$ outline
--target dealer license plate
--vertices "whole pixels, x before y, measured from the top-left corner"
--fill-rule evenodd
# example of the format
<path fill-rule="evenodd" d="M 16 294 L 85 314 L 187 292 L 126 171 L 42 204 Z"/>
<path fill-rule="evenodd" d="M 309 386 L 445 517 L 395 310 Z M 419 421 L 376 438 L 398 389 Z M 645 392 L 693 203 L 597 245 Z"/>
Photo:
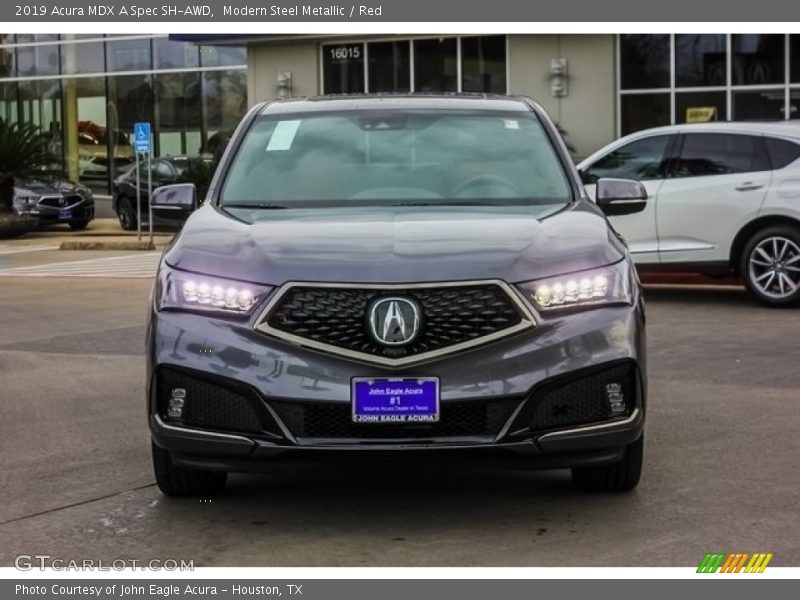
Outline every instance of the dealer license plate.
<path fill-rule="evenodd" d="M 351 392 L 353 422 L 360 423 L 433 423 L 439 421 L 439 379 L 434 377 L 424 377 L 420 378 L 353 378 Z"/>
<path fill-rule="evenodd" d="M 70 208 L 66 208 L 64 209 L 60 209 L 59 212 L 59 220 L 70 220 L 72 217 L 72 209 Z"/>

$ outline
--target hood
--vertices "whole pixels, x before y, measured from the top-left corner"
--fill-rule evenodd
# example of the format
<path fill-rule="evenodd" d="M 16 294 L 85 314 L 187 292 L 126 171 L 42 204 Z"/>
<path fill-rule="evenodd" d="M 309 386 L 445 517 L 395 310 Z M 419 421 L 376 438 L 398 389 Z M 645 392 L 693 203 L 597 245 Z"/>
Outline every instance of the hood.
<path fill-rule="evenodd" d="M 621 259 L 626 251 L 597 209 L 583 200 L 553 215 L 554 207 L 531 206 L 519 207 L 361 207 L 357 208 L 256 210 L 235 211 L 242 221 L 209 204 L 194 213 L 166 253 L 166 262 L 174 268 L 250 282 L 277 285 L 290 281 L 377 283 L 432 282 L 499 278 L 512 283 L 608 265 Z"/>
<path fill-rule="evenodd" d="M 80 193 L 81 187 L 69 181 L 56 179 L 52 180 L 26 179 L 22 179 L 15 182 L 15 195 L 22 196 L 59 195 L 63 193 Z"/>

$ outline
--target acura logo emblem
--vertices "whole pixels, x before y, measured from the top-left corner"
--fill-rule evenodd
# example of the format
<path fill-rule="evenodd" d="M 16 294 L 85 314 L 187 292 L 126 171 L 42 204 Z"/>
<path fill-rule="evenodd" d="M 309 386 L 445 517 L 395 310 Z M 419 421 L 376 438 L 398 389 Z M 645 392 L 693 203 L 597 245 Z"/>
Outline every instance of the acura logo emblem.
<path fill-rule="evenodd" d="M 369 316 L 369 323 L 371 332 L 374 338 L 381 343 L 388 346 L 397 346 L 406 344 L 413 340 L 418 333 L 420 324 L 420 313 L 418 305 L 412 300 L 399 297 L 388 297 L 379 299 L 372 305 Z"/>
<path fill-rule="evenodd" d="M 58 201 L 59 206 L 63 207 L 66 206 L 67 201 L 65 197 L 60 197 Z"/>

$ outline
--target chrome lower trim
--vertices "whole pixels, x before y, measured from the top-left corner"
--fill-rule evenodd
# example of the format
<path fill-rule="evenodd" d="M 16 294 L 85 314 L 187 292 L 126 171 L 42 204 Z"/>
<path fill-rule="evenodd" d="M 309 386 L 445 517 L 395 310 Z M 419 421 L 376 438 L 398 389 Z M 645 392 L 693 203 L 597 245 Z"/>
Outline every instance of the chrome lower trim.
<path fill-rule="evenodd" d="M 539 441 L 544 440 L 550 440 L 557 439 L 561 437 L 566 437 L 610 429 L 619 428 L 624 428 L 636 422 L 640 417 L 640 409 L 636 407 L 629 417 L 623 420 L 614 422 L 602 423 L 565 430 L 556 431 L 544 434 L 538 438 Z"/>
<path fill-rule="evenodd" d="M 290 342 L 300 346 L 323 351 L 330 354 L 359 361 L 391 367 L 402 367 L 451 354 L 466 349 L 482 345 L 511 335 L 534 326 L 536 322 L 531 310 L 523 301 L 516 289 L 503 280 L 488 279 L 462 281 L 401 284 L 377 284 L 365 283 L 361 284 L 322 282 L 289 282 L 282 285 L 272 297 L 256 319 L 255 329 L 278 339 Z M 395 359 L 345 349 L 334 345 L 316 341 L 272 328 L 267 321 L 269 314 L 287 292 L 294 287 L 343 288 L 350 289 L 400 290 L 471 286 L 476 285 L 496 285 L 501 288 L 520 313 L 521 321 L 516 325 L 492 334 L 437 350 Z"/>
<path fill-rule="evenodd" d="M 239 442 L 244 441 L 248 443 L 253 443 L 251 439 L 243 436 L 213 432 L 185 427 L 176 426 L 164 423 L 158 414 L 154 414 L 152 417 L 156 425 L 160 428 L 169 431 L 178 432 L 182 434 L 191 434 L 196 436 L 231 440 Z"/>

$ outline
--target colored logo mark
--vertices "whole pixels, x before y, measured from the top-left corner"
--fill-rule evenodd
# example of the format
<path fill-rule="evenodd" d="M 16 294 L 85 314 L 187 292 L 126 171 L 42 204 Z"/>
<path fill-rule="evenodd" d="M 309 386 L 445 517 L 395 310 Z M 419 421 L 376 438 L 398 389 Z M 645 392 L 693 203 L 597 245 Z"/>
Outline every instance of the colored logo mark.
<path fill-rule="evenodd" d="M 706 553 L 696 572 L 699 573 L 737 573 L 741 572 L 746 573 L 763 573 L 769 563 L 775 554 L 771 553 L 733 553 L 729 554 L 723 553 Z"/>

